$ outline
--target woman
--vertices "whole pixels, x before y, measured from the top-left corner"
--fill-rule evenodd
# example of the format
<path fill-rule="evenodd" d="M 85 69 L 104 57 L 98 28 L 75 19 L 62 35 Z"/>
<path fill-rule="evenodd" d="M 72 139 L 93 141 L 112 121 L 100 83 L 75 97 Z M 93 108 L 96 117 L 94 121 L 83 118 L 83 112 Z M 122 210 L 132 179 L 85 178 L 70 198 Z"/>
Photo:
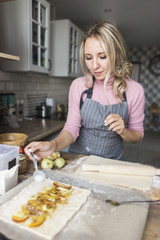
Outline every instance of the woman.
<path fill-rule="evenodd" d="M 70 151 L 82 154 L 91 155 L 96 155 L 108 158 L 117 159 L 123 159 L 123 140 L 130 142 L 136 143 L 142 140 L 144 133 L 143 127 L 145 98 L 143 88 L 138 82 L 134 81 L 129 78 L 131 71 L 131 64 L 126 61 L 126 54 L 122 37 L 116 28 L 112 24 L 105 22 L 100 22 L 93 25 L 84 35 L 81 42 L 80 55 L 81 66 L 85 76 L 75 79 L 71 85 L 69 93 L 69 109 L 66 123 L 59 136 L 50 142 L 33 142 L 26 147 L 26 153 L 29 154 L 28 150 L 34 152 L 38 159 L 51 154 L 52 152 L 61 150 L 70 145 Z"/>

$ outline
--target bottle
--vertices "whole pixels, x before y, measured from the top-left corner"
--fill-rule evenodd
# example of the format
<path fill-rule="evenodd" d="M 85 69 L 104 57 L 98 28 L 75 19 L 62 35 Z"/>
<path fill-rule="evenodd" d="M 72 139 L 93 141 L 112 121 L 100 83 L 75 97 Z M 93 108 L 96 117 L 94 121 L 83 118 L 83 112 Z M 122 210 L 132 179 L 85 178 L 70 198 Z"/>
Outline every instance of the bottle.
<path fill-rule="evenodd" d="M 23 119 L 23 112 L 24 100 L 22 99 L 20 99 L 19 105 L 19 109 L 18 116 L 19 114 L 18 119 L 20 121 L 24 120 Z"/>

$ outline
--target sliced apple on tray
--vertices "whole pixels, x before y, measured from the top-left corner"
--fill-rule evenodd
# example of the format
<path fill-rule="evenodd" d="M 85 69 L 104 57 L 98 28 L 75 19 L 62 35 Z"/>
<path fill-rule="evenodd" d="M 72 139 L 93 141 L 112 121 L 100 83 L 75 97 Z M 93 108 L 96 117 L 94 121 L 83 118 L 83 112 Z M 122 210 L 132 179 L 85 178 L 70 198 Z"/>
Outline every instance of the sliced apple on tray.
<path fill-rule="evenodd" d="M 29 215 L 17 214 L 18 215 L 14 215 L 12 216 L 12 220 L 16 222 L 22 222 L 26 221 L 29 217 Z"/>
<path fill-rule="evenodd" d="M 41 215 L 42 216 L 34 216 L 30 217 L 32 218 L 32 221 L 29 225 L 30 228 L 35 227 L 37 227 L 41 225 L 45 220 L 46 219 L 45 216 Z"/>

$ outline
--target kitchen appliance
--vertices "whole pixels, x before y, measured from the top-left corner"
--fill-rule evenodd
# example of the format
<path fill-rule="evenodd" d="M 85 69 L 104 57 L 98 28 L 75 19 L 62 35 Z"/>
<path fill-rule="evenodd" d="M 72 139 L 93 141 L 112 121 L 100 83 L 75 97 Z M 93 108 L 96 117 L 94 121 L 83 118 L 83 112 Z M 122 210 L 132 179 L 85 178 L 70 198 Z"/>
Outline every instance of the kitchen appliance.
<path fill-rule="evenodd" d="M 36 107 L 36 116 L 39 118 L 50 118 L 51 116 L 51 106 L 47 106 L 45 102 L 42 102 L 41 105 Z"/>
<path fill-rule="evenodd" d="M 51 115 L 56 112 L 56 103 L 54 98 L 46 98 L 46 104 L 47 106 L 51 106 Z"/>

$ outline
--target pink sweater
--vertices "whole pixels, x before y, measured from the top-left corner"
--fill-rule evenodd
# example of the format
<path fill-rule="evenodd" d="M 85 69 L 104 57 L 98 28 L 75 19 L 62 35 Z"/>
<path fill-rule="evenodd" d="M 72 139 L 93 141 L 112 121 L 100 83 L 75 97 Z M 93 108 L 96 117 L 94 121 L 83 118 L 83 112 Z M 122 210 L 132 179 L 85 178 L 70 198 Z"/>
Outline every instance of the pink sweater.
<path fill-rule="evenodd" d="M 137 82 L 133 80 L 129 79 L 126 79 L 127 85 L 126 94 L 128 106 L 128 129 L 131 129 L 139 131 L 142 135 L 142 139 L 144 135 L 143 123 L 144 117 L 144 113 L 145 99 L 143 87 Z M 86 76 L 75 79 L 70 86 L 69 97 L 69 109 L 67 119 L 67 120 L 63 129 L 69 131 L 72 135 L 75 141 L 79 134 L 79 133 L 81 125 L 80 104 L 80 100 L 82 92 L 87 89 L 85 84 L 87 80 Z M 108 105 L 104 92 L 103 81 L 97 80 L 95 80 L 93 91 L 92 99 L 103 105 Z M 118 99 L 114 96 L 112 88 L 112 83 L 113 79 L 111 78 L 110 78 L 107 84 L 107 96 L 109 101 L 109 105 L 118 103 Z M 84 99 L 86 96 L 85 94 Z"/>

